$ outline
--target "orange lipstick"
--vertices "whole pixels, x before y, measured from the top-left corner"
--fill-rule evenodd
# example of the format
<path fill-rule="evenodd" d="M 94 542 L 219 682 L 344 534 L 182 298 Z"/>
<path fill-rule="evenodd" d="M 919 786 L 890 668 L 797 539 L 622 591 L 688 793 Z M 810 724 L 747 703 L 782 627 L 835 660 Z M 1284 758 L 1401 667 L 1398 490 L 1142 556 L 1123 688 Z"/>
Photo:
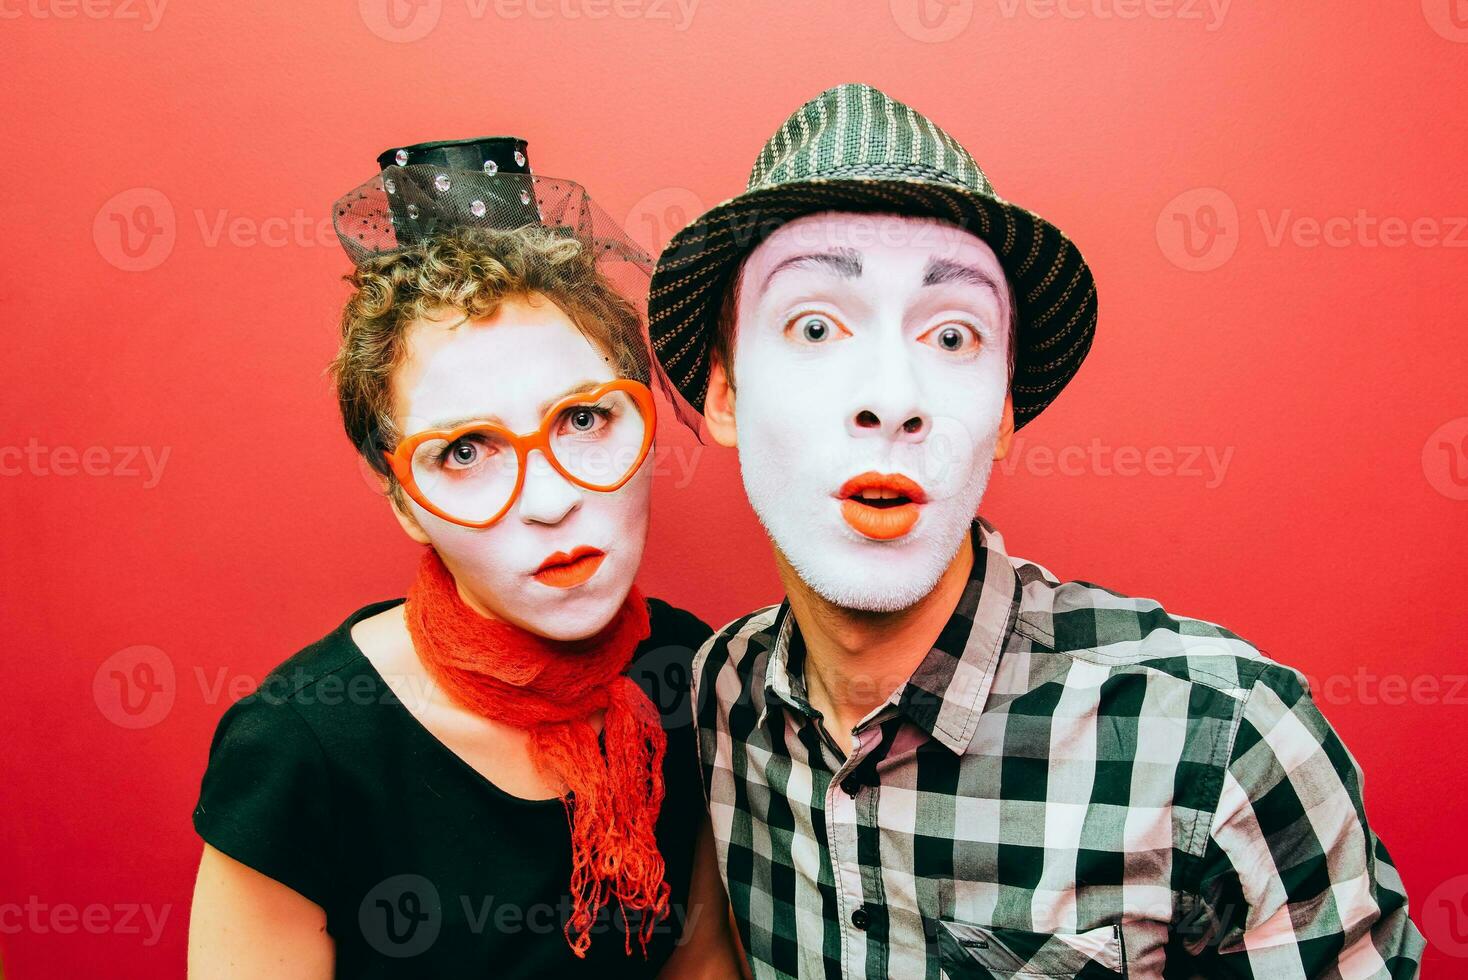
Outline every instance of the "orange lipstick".
<path fill-rule="evenodd" d="M 870 471 L 851 478 L 843 485 L 837 495 L 842 501 L 842 516 L 849 526 L 864 536 L 876 540 L 893 540 L 909 533 L 919 518 L 920 507 L 927 499 L 924 489 L 914 481 L 900 474 L 886 474 Z"/>
<path fill-rule="evenodd" d="M 570 553 L 557 552 L 546 558 L 532 576 L 541 584 L 556 588 L 569 589 L 588 581 L 597 571 L 605 557 L 605 553 L 598 549 L 587 546 L 579 546 Z"/>

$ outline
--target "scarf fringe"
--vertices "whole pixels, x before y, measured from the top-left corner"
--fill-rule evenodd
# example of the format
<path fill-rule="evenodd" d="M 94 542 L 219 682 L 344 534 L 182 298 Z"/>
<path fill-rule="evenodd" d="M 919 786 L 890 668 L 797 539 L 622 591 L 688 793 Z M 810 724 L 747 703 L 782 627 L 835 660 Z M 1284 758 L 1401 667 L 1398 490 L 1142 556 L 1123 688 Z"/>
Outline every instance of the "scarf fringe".
<path fill-rule="evenodd" d="M 635 586 L 608 627 L 591 639 L 566 643 L 549 640 L 502 621 L 481 616 L 462 602 L 453 578 L 435 552 L 428 551 L 408 597 L 405 616 L 416 651 L 435 681 L 457 702 L 485 716 L 529 731 L 531 758 L 541 773 L 565 786 L 562 799 L 571 833 L 572 867 L 569 887 L 574 906 L 563 931 L 573 953 L 583 959 L 592 942 L 591 930 L 601 910 L 614 900 L 623 919 L 625 952 L 631 955 L 632 931 L 629 910 L 641 913 L 637 933 L 644 957 L 657 924 L 669 915 L 669 888 L 654 831 L 665 793 L 662 772 L 667 736 L 647 695 L 624 673 L 638 644 L 651 633 L 645 600 Z M 603 752 L 590 718 L 603 709 Z"/>

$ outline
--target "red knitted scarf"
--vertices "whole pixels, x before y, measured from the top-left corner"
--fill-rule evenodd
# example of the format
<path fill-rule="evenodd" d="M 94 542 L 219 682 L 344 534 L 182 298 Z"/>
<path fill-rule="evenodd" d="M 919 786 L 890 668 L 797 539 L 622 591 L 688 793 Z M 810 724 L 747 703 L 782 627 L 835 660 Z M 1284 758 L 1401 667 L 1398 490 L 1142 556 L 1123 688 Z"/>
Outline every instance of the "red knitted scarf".
<path fill-rule="evenodd" d="M 484 617 L 463 603 L 452 576 L 436 553 L 429 549 L 407 598 L 404 616 L 417 653 L 434 679 L 454 700 L 484 716 L 529 731 L 532 757 L 539 771 L 565 787 L 562 796 L 571 830 L 573 911 L 563 930 L 574 954 L 583 958 L 591 942 L 590 930 L 600 909 L 614 898 L 624 915 L 626 953 L 631 953 L 630 909 L 642 912 L 637 932 L 645 957 L 654 926 L 669 913 L 669 887 L 664 880 L 665 866 L 653 833 L 664 794 L 662 771 L 666 737 L 656 710 L 643 691 L 624 673 L 639 642 L 651 633 L 645 600 L 635 586 L 611 622 L 599 634 L 581 641 L 553 641 L 503 621 Z M 591 721 L 595 712 L 603 709 L 604 754 Z"/>

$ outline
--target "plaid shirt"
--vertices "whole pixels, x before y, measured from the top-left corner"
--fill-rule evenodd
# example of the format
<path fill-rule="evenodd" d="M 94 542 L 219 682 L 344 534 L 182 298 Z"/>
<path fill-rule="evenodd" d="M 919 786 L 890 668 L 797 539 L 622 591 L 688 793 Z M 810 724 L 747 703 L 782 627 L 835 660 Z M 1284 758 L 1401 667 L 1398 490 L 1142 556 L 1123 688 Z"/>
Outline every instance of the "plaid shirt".
<path fill-rule="evenodd" d="M 725 884 L 756 976 L 907 978 L 1184 976 L 1365 978 L 1416 976 L 1424 940 L 1409 919 L 1401 877 L 1365 818 L 1360 769 L 1311 700 L 1303 677 L 1217 624 L 1168 614 L 1154 600 L 1126 597 L 1088 582 L 1061 582 L 1041 565 L 1007 556 L 999 533 L 981 517 L 972 528 L 976 562 L 965 592 L 935 645 L 905 685 L 852 731 L 853 751 L 844 757 L 807 699 L 800 664 L 803 646 L 787 601 L 733 622 L 704 645 L 693 664 L 701 761 Z"/>

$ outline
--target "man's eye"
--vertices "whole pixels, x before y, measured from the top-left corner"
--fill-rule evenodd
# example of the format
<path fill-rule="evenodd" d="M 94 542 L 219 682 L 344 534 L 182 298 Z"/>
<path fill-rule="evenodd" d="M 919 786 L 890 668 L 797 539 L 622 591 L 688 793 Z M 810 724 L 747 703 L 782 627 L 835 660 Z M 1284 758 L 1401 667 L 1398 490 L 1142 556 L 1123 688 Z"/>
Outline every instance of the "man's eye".
<path fill-rule="evenodd" d="M 848 336 L 849 332 L 833 319 L 825 315 L 807 313 L 792 319 L 787 326 L 787 332 L 800 342 L 811 344 L 818 344 Z"/>
<path fill-rule="evenodd" d="M 943 351 L 951 353 L 961 353 L 975 350 L 980 344 L 981 338 L 978 332 L 969 324 L 947 323 L 938 326 L 922 335 L 919 340 L 932 345 Z"/>

